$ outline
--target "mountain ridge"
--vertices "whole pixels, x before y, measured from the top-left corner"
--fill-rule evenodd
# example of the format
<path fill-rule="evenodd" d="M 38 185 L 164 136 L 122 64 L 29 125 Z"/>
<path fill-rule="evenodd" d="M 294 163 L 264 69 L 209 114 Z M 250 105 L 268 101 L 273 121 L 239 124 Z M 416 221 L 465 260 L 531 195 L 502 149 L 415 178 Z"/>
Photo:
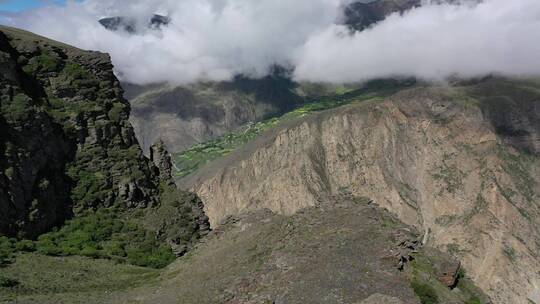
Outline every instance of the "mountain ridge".
<path fill-rule="evenodd" d="M 180 182 L 182 186 L 195 192 L 205 201 L 205 209 L 214 228 L 229 215 L 265 208 L 280 214 L 291 215 L 333 195 L 345 192 L 355 196 L 370 197 L 380 206 L 389 210 L 405 223 L 415 226 L 425 234 L 425 242 L 459 257 L 475 282 L 492 297 L 494 303 L 525 303 L 538 300 L 534 282 L 539 279 L 530 265 L 538 265 L 537 248 L 539 244 L 537 226 L 539 218 L 538 193 L 538 118 L 523 119 L 529 115 L 539 115 L 534 110 L 539 100 L 535 81 L 489 79 L 456 88 L 421 87 L 400 92 L 382 102 L 349 105 L 296 120 L 269 131 L 229 156 L 208 165 Z M 522 117 L 522 119 L 493 119 L 503 117 Z M 527 105 L 520 109 L 515 102 Z M 501 97 L 509 103 L 500 103 Z M 517 132 L 506 132 L 509 128 Z"/>

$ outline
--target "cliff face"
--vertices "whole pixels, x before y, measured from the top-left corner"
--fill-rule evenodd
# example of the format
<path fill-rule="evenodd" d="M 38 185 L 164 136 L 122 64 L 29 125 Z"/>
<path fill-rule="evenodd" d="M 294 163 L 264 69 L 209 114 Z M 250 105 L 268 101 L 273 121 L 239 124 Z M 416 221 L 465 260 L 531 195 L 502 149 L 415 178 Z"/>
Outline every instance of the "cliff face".
<path fill-rule="evenodd" d="M 325 200 L 330 196 L 344 193 L 357 197 L 370 197 L 379 205 L 397 215 L 399 219 L 424 231 L 424 242 L 457 256 L 477 284 L 492 297 L 494 303 L 540 303 L 540 277 L 536 270 L 540 268 L 540 218 L 539 193 L 540 165 L 538 144 L 540 113 L 538 86 L 537 82 L 493 80 L 458 87 L 448 88 L 421 88 L 401 92 L 381 103 L 369 103 L 348 106 L 302 119 L 268 133 L 230 156 L 211 165 L 183 181 L 185 186 L 195 191 L 204 201 L 211 223 L 215 227 L 228 216 L 250 210 L 266 208 L 278 213 L 289 215 Z"/>
<path fill-rule="evenodd" d="M 73 160 L 76 148 L 64 139 L 62 129 L 53 122 L 50 116 L 40 110 L 45 100 L 45 93 L 35 80 L 23 72 L 18 62 L 18 54 L 4 34 L 0 32 L 0 72 L 1 98 L 0 136 L 0 232 L 14 234 L 20 230 L 27 231 L 43 231 L 52 225 L 59 223 L 70 213 L 69 202 L 69 190 L 72 186 L 72 180 L 65 174 L 67 161 Z"/>
<path fill-rule="evenodd" d="M 129 103 L 122 97 L 123 92 L 113 72 L 109 56 L 103 53 L 84 51 L 19 30 L 0 27 L 0 90 L 1 95 L 0 140 L 0 234 L 34 237 L 61 223 L 68 217 L 96 209 L 113 207 L 118 210 L 159 206 L 160 184 L 171 174 L 158 169 L 166 170 L 166 152 L 162 151 L 152 159 L 160 168 L 144 157 L 128 119 L 130 111 Z"/>

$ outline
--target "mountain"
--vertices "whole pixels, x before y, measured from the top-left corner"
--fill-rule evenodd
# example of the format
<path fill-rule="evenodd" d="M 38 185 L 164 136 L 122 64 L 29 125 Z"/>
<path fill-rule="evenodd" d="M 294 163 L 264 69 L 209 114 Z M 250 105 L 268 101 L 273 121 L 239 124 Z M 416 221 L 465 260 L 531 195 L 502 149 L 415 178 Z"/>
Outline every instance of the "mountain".
<path fill-rule="evenodd" d="M 145 151 L 157 141 L 162 140 L 172 152 L 183 151 L 193 145 L 224 134 L 229 131 L 234 130 L 249 122 L 259 121 L 270 116 L 283 113 L 303 102 L 304 99 L 297 90 L 298 85 L 282 74 L 282 72 L 277 71 L 272 74 L 260 79 L 251 79 L 238 75 L 233 81 L 225 82 L 202 82 L 190 85 L 174 86 L 163 84 L 144 87 L 125 84 L 126 96 L 130 101 L 133 109 L 131 119 L 136 135 Z"/>
<path fill-rule="evenodd" d="M 274 67 L 268 76 L 258 80 L 239 76 L 230 81 L 174 86 L 160 84 L 141 86 L 124 84 L 125 92 L 114 75 L 108 54 L 82 50 L 16 29 L 0 26 L 0 290 L 0 303 L 288 303 L 523 304 L 540 303 L 540 205 L 540 81 L 536 78 L 506 78 L 494 75 L 476 79 L 450 79 L 445 85 L 412 79 L 380 79 L 361 84 L 339 85 L 294 83 L 283 68 Z"/>
<path fill-rule="evenodd" d="M 129 103 L 122 97 L 123 91 L 112 71 L 113 67 L 107 54 L 81 50 L 13 28 L 0 27 L 0 101 L 0 265 L 10 261 L 12 250 L 17 250 L 19 241 L 23 242 L 25 248 L 34 248 L 43 253 L 54 255 L 70 255 L 77 254 L 106 257 L 137 264 L 164 266 L 162 262 L 174 259 L 173 253 L 182 255 L 208 230 L 207 220 L 201 209 L 203 205 L 196 196 L 177 190 L 172 180 L 170 157 L 161 144 L 153 146 L 150 159 L 144 157 L 128 119 L 130 111 Z"/>
<path fill-rule="evenodd" d="M 488 298 L 459 269 L 459 263 L 450 256 L 435 249 L 421 246 L 419 241 L 421 237 L 415 229 L 401 223 L 392 215 L 370 203 L 368 199 L 355 199 L 347 196 L 333 198 L 289 217 L 263 210 L 231 217 L 218 229 L 212 232 L 203 243 L 189 255 L 178 260 L 165 270 L 161 278 L 156 280 L 153 287 L 143 286 L 131 291 L 117 291 L 109 300 L 105 299 L 102 303 L 127 303 L 135 299 L 140 303 L 326 303 L 396 304 L 437 303 L 488 303 Z"/>
<path fill-rule="evenodd" d="M 137 33 L 141 30 L 139 22 L 136 18 L 120 16 L 114 17 L 108 17 L 100 19 L 99 22 L 102 26 L 109 30 L 114 31 L 124 31 L 128 33 L 133 34 Z M 156 14 L 154 14 L 149 18 L 148 22 L 144 24 L 147 29 L 159 29 L 163 26 L 167 26 L 170 22 L 172 20 L 168 17 Z"/>
<path fill-rule="evenodd" d="M 463 1 L 457 0 L 432 0 L 428 1 L 416 0 L 375 0 L 370 2 L 362 1 L 353 1 L 344 7 L 344 13 L 343 24 L 347 25 L 351 30 L 358 31 L 362 31 L 374 24 L 383 20 L 388 16 L 395 13 L 402 14 L 407 11 L 421 6 L 426 3 L 441 4 L 448 4 L 448 3 L 461 5 Z M 483 0 L 473 0 L 466 3 L 480 3 Z"/>
<path fill-rule="evenodd" d="M 389 15 L 393 13 L 402 13 L 413 8 L 418 7 L 422 4 L 422 0 L 377 0 L 366 3 L 364 2 L 353 2 L 344 7 L 344 23 L 352 29 L 354 30 L 361 31 L 373 24 L 383 20 Z"/>
<path fill-rule="evenodd" d="M 223 158 L 208 164 L 179 181 L 184 187 L 197 193 L 203 199 L 212 227 L 216 229 L 229 217 L 249 211 L 268 209 L 276 213 L 290 216 L 337 196 L 368 197 L 377 205 L 388 210 L 404 223 L 415 227 L 423 236 L 423 243 L 453 255 L 460 260 L 473 281 L 489 295 L 494 303 L 538 303 L 538 279 L 540 239 L 540 211 L 538 203 L 540 193 L 539 130 L 540 83 L 536 80 L 515 80 L 487 78 L 468 82 L 458 82 L 449 87 L 420 84 L 383 99 L 360 98 L 351 104 L 282 121 Z"/>
<path fill-rule="evenodd" d="M 161 139 L 172 152 L 181 152 L 195 144 L 210 140 L 237 129 L 249 122 L 255 123 L 269 117 L 279 115 L 305 102 L 326 95 L 334 95 L 338 92 L 357 87 L 354 83 L 347 86 L 339 85 L 304 83 L 297 83 L 291 80 L 290 71 L 284 67 L 275 66 L 270 69 L 268 76 L 256 80 L 240 75 L 228 82 L 202 82 L 181 86 L 166 84 L 136 85 L 128 83 L 121 84 L 126 91 L 125 96 L 133 106 L 131 121 L 145 153 L 151 145 Z M 395 12 L 403 12 L 421 4 L 421 0 L 379 0 L 367 3 L 353 2 L 344 7 L 344 23 L 355 30 L 362 30 L 372 24 L 382 20 L 388 15 Z M 123 23 L 119 20 L 112 25 Z M 134 27 L 135 22 L 128 29 Z"/>

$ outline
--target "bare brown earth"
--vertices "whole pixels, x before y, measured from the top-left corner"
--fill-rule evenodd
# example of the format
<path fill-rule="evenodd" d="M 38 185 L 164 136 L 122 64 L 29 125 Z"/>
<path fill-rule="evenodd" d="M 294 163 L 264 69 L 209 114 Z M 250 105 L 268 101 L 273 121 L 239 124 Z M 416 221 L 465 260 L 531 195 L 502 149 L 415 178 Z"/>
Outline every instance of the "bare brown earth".
<path fill-rule="evenodd" d="M 382 102 L 351 105 L 297 120 L 267 133 L 228 157 L 211 164 L 198 173 L 183 180 L 184 186 L 195 191 L 203 200 L 212 225 L 216 227 L 229 216 L 251 210 L 268 209 L 280 214 L 291 215 L 305 208 L 311 207 L 333 195 L 346 194 L 373 198 L 376 204 L 389 210 L 402 221 L 422 231 L 424 243 L 450 253 L 459 258 L 476 284 L 491 296 L 493 303 L 512 303 L 521 304 L 540 303 L 540 243 L 539 182 L 540 86 L 537 81 L 489 79 L 478 82 L 452 86 L 418 88 L 401 92 Z"/>

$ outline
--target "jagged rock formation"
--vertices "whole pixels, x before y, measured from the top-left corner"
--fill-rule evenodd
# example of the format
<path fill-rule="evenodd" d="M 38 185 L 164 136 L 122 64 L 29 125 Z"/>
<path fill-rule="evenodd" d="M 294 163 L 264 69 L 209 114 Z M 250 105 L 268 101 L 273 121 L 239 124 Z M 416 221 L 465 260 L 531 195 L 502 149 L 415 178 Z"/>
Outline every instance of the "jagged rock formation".
<path fill-rule="evenodd" d="M 160 177 L 161 182 L 171 183 L 173 182 L 172 173 L 172 164 L 171 157 L 165 147 L 163 142 L 160 140 L 155 144 L 150 147 L 150 159 L 158 170 Z"/>
<path fill-rule="evenodd" d="M 69 217 L 98 209 L 113 207 L 116 211 L 150 207 L 158 210 L 164 201 L 175 202 L 176 208 L 184 208 L 182 212 L 176 212 L 171 220 L 177 220 L 179 227 L 171 228 L 164 223 L 167 219 L 157 218 L 153 225 L 163 225 L 169 239 L 174 240 L 182 228 L 182 243 L 190 246 L 204 231 L 206 218 L 201 210 L 202 204 L 196 196 L 176 192 L 170 178 L 170 156 L 161 148 L 157 148 L 153 160 L 157 166 L 144 157 L 128 119 L 130 111 L 129 103 L 122 97 L 123 92 L 112 70 L 113 67 L 107 54 L 80 50 L 16 29 L 0 27 L 0 92 L 1 96 L 0 137 L 0 234 L 33 238 L 64 222 Z"/>
<path fill-rule="evenodd" d="M 299 120 L 267 133 L 233 154 L 204 168 L 198 173 L 181 181 L 187 188 L 192 189 L 204 200 L 207 213 L 214 228 L 228 216 L 251 210 L 266 208 L 278 213 L 290 215 L 338 193 L 346 193 L 373 198 L 374 202 L 396 214 L 403 221 L 424 231 L 424 242 L 455 255 L 478 285 L 493 297 L 493 303 L 540 303 L 540 276 L 537 271 L 540 267 L 540 232 L 539 179 L 539 94 L 537 81 L 515 81 L 496 79 L 486 79 L 450 87 L 427 87 L 404 91 L 383 102 L 348 106 Z"/>

